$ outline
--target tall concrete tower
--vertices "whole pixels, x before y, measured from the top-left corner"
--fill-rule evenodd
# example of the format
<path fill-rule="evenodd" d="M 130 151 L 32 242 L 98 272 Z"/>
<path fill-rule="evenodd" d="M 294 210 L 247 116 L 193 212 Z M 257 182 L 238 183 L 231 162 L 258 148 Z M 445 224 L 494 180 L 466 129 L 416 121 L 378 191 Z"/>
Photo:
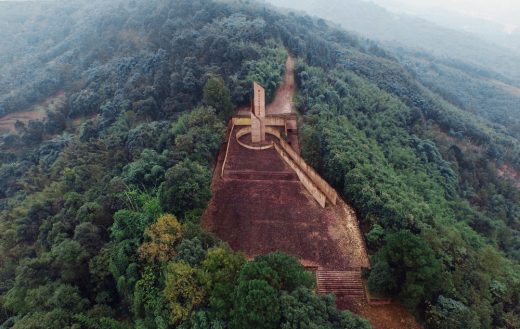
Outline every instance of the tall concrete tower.
<path fill-rule="evenodd" d="M 261 85 L 254 81 L 253 86 L 254 93 L 253 108 L 251 114 L 252 136 L 252 143 L 261 143 L 266 141 L 265 132 L 265 117 L 266 113 L 265 100 L 265 89 Z"/>

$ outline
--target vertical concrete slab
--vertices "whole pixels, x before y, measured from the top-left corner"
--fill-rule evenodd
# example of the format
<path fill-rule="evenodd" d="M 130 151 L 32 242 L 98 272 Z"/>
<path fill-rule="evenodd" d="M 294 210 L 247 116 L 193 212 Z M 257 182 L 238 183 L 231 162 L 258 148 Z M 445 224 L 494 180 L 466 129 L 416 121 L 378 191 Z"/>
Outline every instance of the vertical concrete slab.
<path fill-rule="evenodd" d="M 265 89 L 259 84 L 255 82 L 253 83 L 254 93 L 254 111 L 253 111 L 256 116 L 261 119 L 265 118 L 266 114 L 265 101 Z"/>
<path fill-rule="evenodd" d="M 253 84 L 254 92 L 253 107 L 253 111 L 251 115 L 252 137 L 252 142 L 255 143 L 266 142 L 265 133 L 265 90 L 262 86 L 255 82 Z"/>
<path fill-rule="evenodd" d="M 252 142 L 255 143 L 259 143 L 263 141 L 262 138 L 262 124 L 259 118 L 257 117 L 252 113 L 251 116 L 251 130 Z M 264 141 L 265 139 L 265 134 L 264 136 Z"/>

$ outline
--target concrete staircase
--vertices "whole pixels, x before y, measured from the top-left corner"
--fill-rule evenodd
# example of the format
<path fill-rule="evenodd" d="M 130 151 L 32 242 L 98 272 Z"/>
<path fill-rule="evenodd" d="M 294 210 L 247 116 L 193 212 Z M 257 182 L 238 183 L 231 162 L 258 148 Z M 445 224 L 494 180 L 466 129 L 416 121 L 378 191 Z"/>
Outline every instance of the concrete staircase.
<path fill-rule="evenodd" d="M 321 294 L 327 294 L 331 293 L 340 296 L 355 299 L 364 299 L 365 297 L 364 288 L 362 278 L 361 269 L 352 269 L 341 271 L 336 271 L 320 269 L 316 270 L 317 286 L 317 292 Z"/>

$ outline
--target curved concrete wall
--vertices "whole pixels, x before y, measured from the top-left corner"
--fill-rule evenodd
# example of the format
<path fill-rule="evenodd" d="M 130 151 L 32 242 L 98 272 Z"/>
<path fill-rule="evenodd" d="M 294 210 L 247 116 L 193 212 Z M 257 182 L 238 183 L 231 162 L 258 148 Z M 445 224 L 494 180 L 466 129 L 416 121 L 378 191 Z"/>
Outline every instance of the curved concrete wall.
<path fill-rule="evenodd" d="M 255 150 L 264 150 L 269 149 L 273 147 L 273 145 L 271 144 L 264 146 L 255 147 L 255 146 L 248 145 L 240 141 L 241 137 L 251 133 L 253 128 L 249 127 L 245 127 L 247 128 L 241 128 L 236 134 L 236 139 L 239 144 L 244 147 L 248 149 Z M 269 133 L 267 130 L 265 132 Z"/>
<path fill-rule="evenodd" d="M 282 140 L 282 136 L 279 130 L 275 129 L 276 128 L 268 127 L 269 126 L 265 127 L 265 132 L 276 137 L 280 140 Z"/>

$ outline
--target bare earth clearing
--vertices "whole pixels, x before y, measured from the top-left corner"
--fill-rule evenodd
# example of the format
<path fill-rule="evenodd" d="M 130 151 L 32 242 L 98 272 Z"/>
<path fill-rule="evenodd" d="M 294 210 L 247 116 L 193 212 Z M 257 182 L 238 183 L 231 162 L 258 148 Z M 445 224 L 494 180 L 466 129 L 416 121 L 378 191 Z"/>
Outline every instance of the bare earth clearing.
<path fill-rule="evenodd" d="M 298 258 L 303 265 L 315 271 L 320 270 L 324 273 L 346 273 L 370 266 L 362 235 L 353 209 L 341 200 L 334 206 L 329 204 L 325 209 L 317 203 L 300 182 L 297 176 L 278 155 L 274 149 L 260 151 L 247 149 L 239 145 L 235 138 L 236 131 L 232 130 L 224 177 L 221 176 L 227 145 L 222 146 L 213 177 L 212 187 L 213 197 L 203 217 L 203 227 L 214 233 L 229 244 L 233 250 L 244 252 L 249 258 L 275 251 L 282 251 Z M 361 294 L 338 297 L 338 306 L 343 309 L 348 309 L 369 319 L 377 329 L 396 328 L 419 328 L 414 319 L 403 307 L 396 303 L 379 306 L 369 306 L 361 288 Z M 287 62 L 284 83 L 278 90 L 273 103 L 267 107 L 267 114 L 288 114 L 293 112 L 294 80 L 293 66 L 294 62 L 291 57 Z M 242 136 L 241 142 L 250 142 L 250 136 Z M 293 147 L 298 149 L 298 144 L 294 142 Z"/>
<path fill-rule="evenodd" d="M 30 109 L 26 111 L 17 112 L 8 114 L 0 118 L 0 133 L 10 133 L 15 132 L 15 123 L 19 121 L 25 124 L 32 120 L 36 120 L 40 121 L 46 119 L 48 111 L 53 111 L 57 108 L 63 105 L 65 98 L 65 94 L 61 92 L 49 98 L 40 104 L 35 106 Z"/>
<path fill-rule="evenodd" d="M 349 208 L 343 203 L 322 209 L 300 183 L 295 173 L 281 160 L 273 149 L 258 151 L 249 150 L 240 146 L 232 137 L 226 166 L 230 173 L 229 177 L 222 179 L 216 173 L 213 183 L 213 199 L 204 218 L 204 223 L 207 228 L 229 243 L 233 249 L 243 251 L 250 257 L 275 251 L 284 251 L 304 261 L 328 269 L 340 270 L 356 267 L 368 267 L 368 260 L 355 218 Z"/>

